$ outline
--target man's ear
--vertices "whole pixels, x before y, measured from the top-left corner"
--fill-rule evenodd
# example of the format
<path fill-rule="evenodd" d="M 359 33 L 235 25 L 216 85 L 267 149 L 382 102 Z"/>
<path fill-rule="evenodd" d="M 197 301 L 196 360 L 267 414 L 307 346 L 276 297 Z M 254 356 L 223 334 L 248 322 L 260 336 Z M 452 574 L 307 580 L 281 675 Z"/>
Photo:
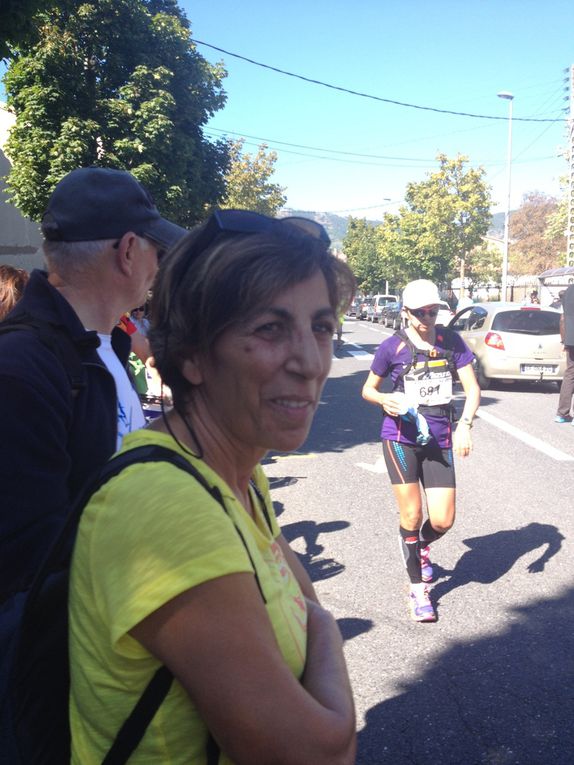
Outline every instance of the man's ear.
<path fill-rule="evenodd" d="M 186 358 L 181 367 L 181 373 L 185 379 L 189 381 L 193 385 L 200 385 L 203 381 L 203 375 L 201 370 L 201 366 L 195 353 L 191 358 Z"/>
<path fill-rule="evenodd" d="M 137 235 L 133 232 L 129 231 L 124 234 L 114 249 L 116 253 L 116 262 L 120 271 L 126 275 L 131 276 L 133 269 L 134 262 L 137 256 Z"/>

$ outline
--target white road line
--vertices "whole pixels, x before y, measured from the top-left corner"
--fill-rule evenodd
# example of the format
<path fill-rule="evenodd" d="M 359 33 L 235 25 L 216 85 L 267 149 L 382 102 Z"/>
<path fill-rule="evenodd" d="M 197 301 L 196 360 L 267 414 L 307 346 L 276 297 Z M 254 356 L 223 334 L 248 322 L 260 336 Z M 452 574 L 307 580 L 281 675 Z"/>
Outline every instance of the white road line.
<path fill-rule="evenodd" d="M 476 416 L 482 419 L 526 444 L 544 453 L 554 459 L 560 461 L 574 461 L 574 457 L 551 446 L 542 440 L 527 433 L 485 411 L 479 410 Z"/>
<path fill-rule="evenodd" d="M 384 456 L 382 456 L 377 459 L 375 463 L 355 463 L 357 467 L 361 468 L 374 473 L 383 474 L 388 472 L 385 461 Z"/>
<path fill-rule="evenodd" d="M 347 341 L 341 348 L 336 350 L 344 351 L 347 355 L 337 356 L 333 354 L 332 359 L 333 362 L 342 360 L 346 358 L 350 355 L 354 358 L 368 360 L 373 360 L 374 355 L 366 351 L 359 345 Z"/>

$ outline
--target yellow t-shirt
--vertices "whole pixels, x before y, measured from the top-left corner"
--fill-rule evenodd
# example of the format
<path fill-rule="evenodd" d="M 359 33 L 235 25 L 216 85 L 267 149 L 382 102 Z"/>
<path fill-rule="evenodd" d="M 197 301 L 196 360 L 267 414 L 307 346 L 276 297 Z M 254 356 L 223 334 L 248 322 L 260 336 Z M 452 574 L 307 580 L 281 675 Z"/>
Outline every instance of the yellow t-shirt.
<path fill-rule="evenodd" d="M 122 452 L 140 445 L 159 444 L 173 449 L 189 459 L 211 485 L 220 488 L 227 511 L 190 475 L 168 463 L 149 463 L 130 466 L 101 488 L 83 511 L 73 556 L 70 583 L 70 650 L 71 672 L 70 715 L 73 765 L 99 764 L 160 663 L 128 634 L 133 627 L 172 598 L 202 582 L 232 573 L 254 571 L 237 529 L 241 531 L 248 545 L 267 603 L 268 613 L 283 657 L 297 679 L 303 674 L 306 652 L 306 610 L 304 598 L 275 538 L 280 532 L 272 510 L 267 481 L 260 465 L 253 476 L 271 514 L 272 534 L 255 497 L 256 521 L 249 516 L 225 482 L 203 462 L 188 455 L 167 435 L 143 429 L 125 436 Z M 207 730 L 183 688 L 175 681 L 129 763 L 161 763 L 165 765 L 204 765 Z M 230 761 L 222 755 L 220 765 Z"/>

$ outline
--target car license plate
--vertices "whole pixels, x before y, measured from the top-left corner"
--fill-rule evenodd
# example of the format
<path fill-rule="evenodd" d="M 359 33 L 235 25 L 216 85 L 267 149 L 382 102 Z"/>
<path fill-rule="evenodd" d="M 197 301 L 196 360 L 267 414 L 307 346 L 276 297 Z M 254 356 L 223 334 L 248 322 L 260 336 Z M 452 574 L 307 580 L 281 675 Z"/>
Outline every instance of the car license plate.
<path fill-rule="evenodd" d="M 521 364 L 521 373 L 526 374 L 557 374 L 557 365 L 539 364 Z"/>

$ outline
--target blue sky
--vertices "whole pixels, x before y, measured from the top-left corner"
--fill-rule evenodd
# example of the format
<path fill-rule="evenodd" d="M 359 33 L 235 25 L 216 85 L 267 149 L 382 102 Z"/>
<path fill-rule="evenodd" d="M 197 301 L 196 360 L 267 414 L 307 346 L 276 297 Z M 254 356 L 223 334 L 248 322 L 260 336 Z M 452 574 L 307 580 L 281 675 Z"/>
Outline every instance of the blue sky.
<path fill-rule="evenodd" d="M 263 140 L 278 153 L 275 180 L 287 188 L 288 207 L 376 218 L 400 205 L 408 181 L 420 181 L 437 166 L 436 154 L 467 155 L 471 164 L 485 167 L 495 210 L 505 209 L 507 189 L 508 102 L 496 97 L 501 90 L 514 93 L 511 204 L 515 209 L 526 192 L 537 190 L 559 196 L 560 178 L 568 172 L 567 160 L 558 156 L 567 146 L 566 119 L 569 115 L 568 70 L 574 62 L 574 4 L 571 0 L 359 0 L 288 0 L 281 3 L 270 0 L 179 0 L 192 24 L 193 38 L 274 67 L 340 87 L 391 100 L 450 111 L 504 117 L 500 120 L 478 119 L 409 108 L 351 95 L 270 71 L 199 44 L 198 49 L 209 62 L 224 61 L 228 74 L 225 84 L 228 105 L 211 120 L 206 131 L 211 136 L 247 137 L 245 150 L 254 152 Z M 561 120 L 557 122 L 520 122 L 527 117 Z"/>
<path fill-rule="evenodd" d="M 492 189 L 493 211 L 505 209 L 507 192 L 508 102 L 496 97 L 501 90 L 513 93 L 511 206 L 516 209 L 525 193 L 536 190 L 560 196 L 560 179 L 568 173 L 568 163 L 561 154 L 567 147 L 566 119 L 569 115 L 568 70 L 574 62 L 574 0 L 348 0 L 179 0 L 191 23 L 194 38 L 243 57 L 314 80 L 388 100 L 436 109 L 500 117 L 496 120 L 460 116 L 395 105 L 334 90 L 271 71 L 197 43 L 198 50 L 209 62 L 223 61 L 229 74 L 224 82 L 228 104 L 209 121 L 206 132 L 212 138 L 245 136 L 245 151 L 254 152 L 263 141 L 278 154 L 274 180 L 286 188 L 287 207 L 379 219 L 385 211 L 395 211 L 401 203 L 408 182 L 418 182 L 437 167 L 436 154 L 466 155 L 473 166 L 482 165 Z M 532 117 L 558 122 L 521 122 Z"/>

